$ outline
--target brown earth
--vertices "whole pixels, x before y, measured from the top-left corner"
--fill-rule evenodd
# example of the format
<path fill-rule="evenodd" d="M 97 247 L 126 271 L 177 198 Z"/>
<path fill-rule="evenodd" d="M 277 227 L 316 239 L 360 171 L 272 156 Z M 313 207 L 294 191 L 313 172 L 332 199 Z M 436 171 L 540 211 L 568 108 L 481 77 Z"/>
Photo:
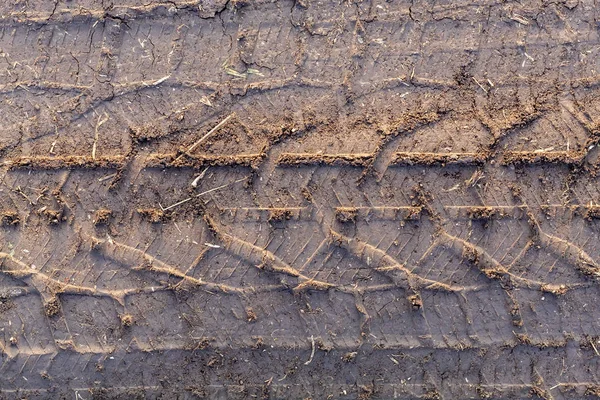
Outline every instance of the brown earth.
<path fill-rule="evenodd" d="M 521 2 L 503 1 L 188 1 L 10 0 L 0 4 L 0 112 L 3 118 L 0 140 L 0 399 L 55 399 L 130 398 L 409 399 L 504 398 L 580 399 L 600 397 L 600 242 L 600 189 L 598 177 L 600 129 L 598 8 L 590 1 Z"/>

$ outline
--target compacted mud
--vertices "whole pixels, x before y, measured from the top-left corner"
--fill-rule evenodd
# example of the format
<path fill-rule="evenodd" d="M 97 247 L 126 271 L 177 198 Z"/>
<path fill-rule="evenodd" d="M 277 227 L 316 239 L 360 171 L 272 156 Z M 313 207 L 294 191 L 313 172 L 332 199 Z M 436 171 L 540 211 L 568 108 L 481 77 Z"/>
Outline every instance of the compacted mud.
<path fill-rule="evenodd" d="M 598 8 L 590 1 L 523 2 L 501 1 L 190 1 L 10 0 L 0 4 L 0 180 L 0 399 L 60 399 L 146 398 L 383 399 L 578 399 L 600 397 L 600 217 L 599 154 L 600 128 Z"/>

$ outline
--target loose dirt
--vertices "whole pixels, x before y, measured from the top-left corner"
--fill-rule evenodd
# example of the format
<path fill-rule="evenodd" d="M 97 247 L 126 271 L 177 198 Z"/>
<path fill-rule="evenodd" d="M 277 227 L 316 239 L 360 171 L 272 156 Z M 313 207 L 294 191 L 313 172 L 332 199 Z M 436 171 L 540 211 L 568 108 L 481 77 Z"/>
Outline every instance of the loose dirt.
<path fill-rule="evenodd" d="M 365 399 L 545 398 L 562 399 L 598 398 L 600 391 L 600 316 L 596 306 L 600 293 L 600 187 L 598 180 L 600 128 L 598 8 L 589 1 L 526 2 L 301 1 L 65 1 L 14 1 L 0 4 L 0 111 L 3 118 L 0 140 L 0 397 L 10 399 L 174 398 Z"/>

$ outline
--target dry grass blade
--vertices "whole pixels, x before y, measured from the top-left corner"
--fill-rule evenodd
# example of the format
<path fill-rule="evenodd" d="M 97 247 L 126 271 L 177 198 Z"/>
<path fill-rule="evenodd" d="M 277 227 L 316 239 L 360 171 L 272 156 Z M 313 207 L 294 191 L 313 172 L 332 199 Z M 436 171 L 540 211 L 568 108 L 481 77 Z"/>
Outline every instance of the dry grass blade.
<path fill-rule="evenodd" d="M 176 161 L 180 159 L 185 155 L 190 153 L 192 151 L 205 140 L 210 136 L 220 129 L 223 126 L 234 116 L 235 116 L 235 113 L 232 113 L 224 119 L 213 128 L 206 134 L 193 144 L 189 147 L 186 150 L 186 151 L 175 159 Z"/>
<path fill-rule="evenodd" d="M 163 208 L 161 207 L 163 211 L 166 211 L 173 208 L 188 202 L 194 198 L 200 197 L 207 194 L 220 190 L 236 183 L 242 182 L 243 181 L 249 178 L 249 175 L 229 183 L 213 188 L 182 200 L 167 207 Z"/>
<path fill-rule="evenodd" d="M 95 129 L 95 133 L 94 140 L 92 148 L 92 159 L 96 161 L 96 157 L 97 143 L 99 139 L 99 129 L 104 123 L 108 121 L 109 117 L 105 112 L 105 118 L 101 119 L 99 115 L 97 123 Z"/>

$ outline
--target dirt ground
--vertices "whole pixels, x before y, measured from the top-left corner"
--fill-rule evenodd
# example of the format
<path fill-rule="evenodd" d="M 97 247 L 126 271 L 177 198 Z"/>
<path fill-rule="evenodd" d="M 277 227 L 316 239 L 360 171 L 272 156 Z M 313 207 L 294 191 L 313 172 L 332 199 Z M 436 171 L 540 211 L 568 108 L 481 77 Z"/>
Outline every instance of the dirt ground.
<path fill-rule="evenodd" d="M 600 397 L 600 190 L 598 174 L 600 130 L 598 7 L 591 1 L 371 1 L 313 0 L 277 1 L 8 0 L 0 5 L 0 393 L 2 399 L 450 399 L 576 399 Z"/>

